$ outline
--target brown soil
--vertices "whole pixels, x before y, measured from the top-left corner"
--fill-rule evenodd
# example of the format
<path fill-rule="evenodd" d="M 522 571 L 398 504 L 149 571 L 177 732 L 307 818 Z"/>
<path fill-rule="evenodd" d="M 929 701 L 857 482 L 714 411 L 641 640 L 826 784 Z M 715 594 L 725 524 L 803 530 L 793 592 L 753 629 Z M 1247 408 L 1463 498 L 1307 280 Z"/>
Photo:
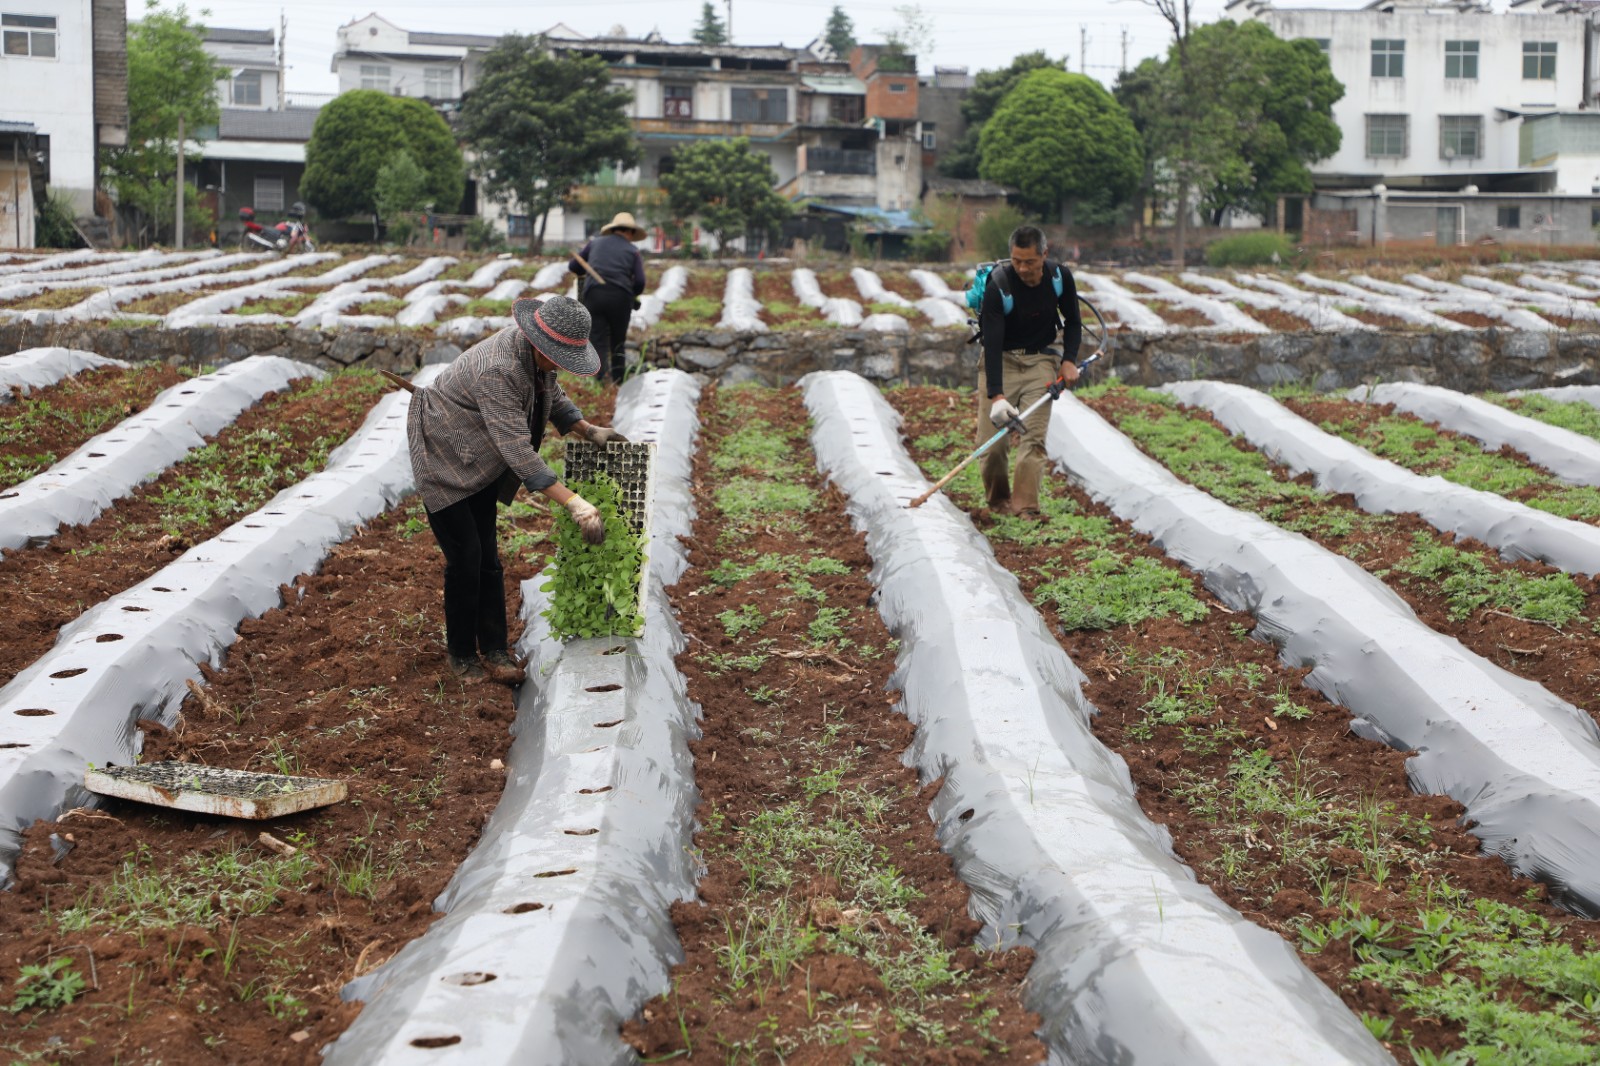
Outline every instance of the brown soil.
<path fill-rule="evenodd" d="M 259 771 L 291 764 L 297 772 L 347 780 L 347 802 L 262 824 L 162 811 L 112 799 L 99 811 L 73 812 L 56 823 L 38 823 L 25 835 L 16 891 L 0 894 L 0 958 L 8 990 L 20 966 L 65 953 L 88 978 L 91 950 L 99 985 L 48 1015 L 25 1011 L 0 1045 L 17 1055 L 192 1066 L 222 1062 L 312 1066 L 361 1009 L 339 999 L 343 983 L 382 964 L 433 922 L 432 902 L 469 850 L 500 795 L 514 709 L 507 688 L 456 682 L 446 668 L 441 611 L 441 557 L 415 500 L 372 523 L 335 550 L 317 575 L 299 578 L 283 606 L 244 624 L 220 671 L 206 667 L 205 701 L 189 697 L 174 731 L 146 722 L 145 760 L 177 759 Z M 503 511 L 501 544 L 513 638 L 519 632 L 520 582 L 536 574 L 545 557 L 543 513 L 509 520 Z M 102 899 L 136 873 L 165 888 L 153 903 L 108 905 L 80 930 L 65 932 L 56 922 L 71 906 Z M 575 390 L 587 414 L 606 422 L 612 397 L 578 386 Z M 239 897 L 271 874 L 281 879 L 259 909 L 246 909 Z M 280 859 L 256 840 L 262 829 L 302 850 L 299 860 Z M 196 907 L 194 919 L 157 926 L 165 905 Z M 69 855 L 54 859 L 52 832 L 73 846 Z M 201 866 L 225 871 L 206 882 L 195 871 Z M 508 532 L 519 534 L 520 550 L 509 550 Z"/>
<path fill-rule="evenodd" d="M 1366 310 L 1350 309 L 1342 310 L 1344 314 L 1351 318 L 1385 330 L 1402 330 L 1416 328 L 1399 317 Z"/>
<path fill-rule="evenodd" d="M 233 470 L 214 489 L 240 496 L 239 509 L 184 528 L 175 537 L 164 530 L 160 497 L 191 479 L 201 479 L 226 465 L 201 463 L 193 453 L 189 460 L 174 465 L 87 524 L 67 528 L 42 548 L 6 552 L 0 559 L 0 597 L 8 606 L 0 616 L 0 684 L 6 683 L 53 644 L 59 629 L 92 605 L 143 580 L 196 543 L 211 537 L 282 489 L 310 474 L 285 462 L 270 477 L 243 479 L 252 472 Z M 280 434 L 287 454 L 303 455 L 318 438 L 331 438 L 334 446 L 357 427 L 379 389 L 368 374 L 344 374 L 326 388 L 312 389 L 304 379 L 281 394 L 270 393 L 209 441 L 226 457 L 238 442 L 263 431 Z"/>
<path fill-rule="evenodd" d="M 1410 605 L 1424 625 L 1457 639 L 1470 650 L 1517 675 L 1536 682 L 1600 720 L 1600 639 L 1589 627 L 1578 622 L 1564 630 L 1514 617 L 1505 611 L 1482 607 L 1462 620 L 1452 619 L 1449 601 L 1439 585 L 1391 569 L 1414 553 L 1420 539 L 1478 554 L 1491 573 L 1513 572 L 1536 577 L 1562 573 L 1551 566 L 1531 561 L 1505 562 L 1494 550 L 1475 540 L 1441 533 L 1414 514 L 1398 514 L 1380 522 L 1359 520 L 1351 534 L 1342 537 L 1299 525 L 1326 514 L 1363 515 L 1352 496 L 1343 493 L 1321 504 L 1296 502 L 1273 518 L 1279 524 L 1289 523 L 1330 550 L 1350 558 L 1380 578 Z M 1114 423 L 1134 414 L 1151 414 L 1153 405 L 1113 390 L 1092 402 L 1094 409 Z M 1600 580 L 1580 575 L 1573 578 L 1586 596 L 1584 612 L 1590 619 L 1600 618 Z M 1187 416 L 1223 429 L 1204 409 L 1183 408 Z M 1295 480 L 1286 469 L 1273 466 L 1273 473 L 1284 482 Z M 1245 440 L 1234 440 L 1240 451 L 1253 451 Z M 1309 474 L 1297 479 L 1309 485 Z"/>
<path fill-rule="evenodd" d="M 21 310 L 56 310 L 74 306 L 100 290 L 92 287 L 53 289 L 29 296 L 0 300 L 0 309 Z"/>
<path fill-rule="evenodd" d="M 1442 317 L 1474 329 L 1504 328 L 1500 321 L 1475 312 L 1453 311 L 1436 312 Z"/>
<path fill-rule="evenodd" d="M 1243 304 L 1240 309 L 1246 314 L 1272 329 L 1279 332 L 1301 332 L 1310 328 L 1310 322 L 1298 316 L 1276 308 L 1259 308 Z"/>
<path fill-rule="evenodd" d="M 1185 573 L 1193 596 L 1211 607 L 1208 616 L 1189 625 L 1167 618 L 1099 630 L 1062 631 L 1060 616 L 1047 600 L 1040 608 L 1065 649 L 1088 676 L 1086 694 L 1100 712 L 1093 722 L 1098 737 L 1126 760 L 1145 814 L 1171 831 L 1176 852 L 1225 902 L 1302 950 L 1301 959 L 1353 1010 L 1393 1020 L 1395 1041 L 1387 1045 L 1402 1063 L 1410 1060 L 1401 1033 L 1416 1047 L 1443 1054 L 1464 1044 L 1455 1026 L 1414 1012 L 1382 985 L 1349 977 L 1359 962 L 1352 947 L 1337 939 L 1317 954 L 1306 951 L 1297 932 L 1301 923 L 1330 922 L 1340 915 L 1338 896 L 1359 902 L 1362 914 L 1402 930 L 1415 928 L 1428 886 L 1450 885 L 1476 899 L 1523 907 L 1557 924 L 1559 941 L 1581 952 L 1600 935 L 1600 923 L 1577 921 L 1543 903 L 1543 887 L 1512 876 L 1500 861 L 1480 855 L 1477 842 L 1459 823 L 1462 808 L 1444 797 L 1414 795 L 1406 787 L 1406 755 L 1351 734 L 1348 713 L 1303 685 L 1305 670 L 1285 667 L 1269 647 L 1246 637 L 1251 620 L 1227 609 L 1159 550 L 1060 476 L 1046 481 L 1046 495 L 1065 498 L 1076 513 L 1107 520 L 1117 535 L 1114 550 L 1158 561 L 1167 570 Z M 1263 752 L 1284 775 L 1302 775 L 1325 810 L 1380 811 L 1378 833 L 1385 843 L 1404 844 L 1413 863 L 1378 876 L 1359 853 L 1334 841 L 1306 840 L 1282 816 L 1256 811 L 1248 821 L 1219 813 L 1196 799 L 1211 791 L 1230 795 L 1236 761 L 1246 752 Z M 1066 536 L 1041 545 L 1018 542 L 1011 519 L 997 521 L 959 481 L 953 497 L 990 536 L 998 557 L 1033 601 L 1047 575 L 1080 572 L 1107 548 Z M 888 391 L 885 396 L 905 417 L 903 432 L 924 470 L 945 470 L 958 450 L 936 451 L 936 433 L 968 445 L 971 400 L 944 388 L 916 387 Z M 1154 664 L 1181 659 L 1214 702 L 1208 715 L 1150 729 L 1147 708 L 1158 684 L 1176 687 Z M 1275 715 L 1272 694 L 1283 691 L 1310 713 L 1303 720 Z M 1238 679 L 1242 667 L 1261 671 L 1262 683 L 1250 687 Z M 1296 848 L 1312 850 L 1311 863 L 1289 861 Z M 1307 872 L 1322 862 L 1329 880 L 1319 882 Z M 1420 887 L 1408 897 L 1406 878 Z"/>
<path fill-rule="evenodd" d="M 140 412 L 158 392 L 184 379 L 179 369 L 161 364 L 145 364 L 130 368 L 105 367 L 77 374 L 49 387 L 31 390 L 25 397 L 19 389 L 14 390 L 14 402 L 0 407 L 0 460 L 14 460 L 29 457 L 37 458 L 34 473 L 63 457 L 112 424 Z M 24 478 L 10 478 L 0 475 L 0 487 L 8 487 Z"/>
<path fill-rule="evenodd" d="M 919 788 L 916 774 L 900 763 L 914 730 L 895 709 L 889 639 L 871 604 L 870 561 L 845 512 L 845 500 L 817 476 L 805 439 L 804 409 L 796 392 L 711 391 L 700 402 L 705 434 L 695 468 L 696 525 L 690 543 L 693 567 L 672 594 L 691 647 L 678 659 L 691 698 L 704 706 L 703 737 L 692 744 L 700 796 L 696 842 L 708 865 L 695 903 L 674 905 L 672 918 L 687 957 L 674 969 L 672 992 L 651 1002 L 623 1034 L 648 1062 L 686 1054 L 693 1060 L 771 1063 L 845 1064 L 867 1061 L 946 1063 L 975 1060 L 1016 1063 L 1043 1061 L 1045 1051 L 1032 1034 L 1039 1021 L 1018 1002 L 1032 953 L 1024 949 L 998 953 L 978 950 L 972 942 L 982 926 L 968 917 L 968 893 L 939 847 L 926 809 L 941 783 Z M 883 864 L 919 892 L 906 906 L 918 927 L 952 954 L 959 981 L 933 987 L 921 1001 L 896 994 L 848 943 L 852 929 L 878 929 L 892 957 L 910 945 L 888 914 L 852 907 L 850 877 L 840 870 L 745 867 L 735 853 L 755 819 L 787 811 L 815 824 L 834 813 L 873 846 Z M 818 493 L 817 506 L 802 517 L 782 512 L 736 522 L 717 508 L 716 489 L 741 471 L 716 470 L 709 458 L 728 435 L 761 419 L 786 435 L 796 459 L 781 475 Z M 731 984 L 725 955 L 731 935 L 783 896 L 790 922 L 818 938 L 793 966 L 742 989 Z M 708 578 L 716 564 L 755 560 L 767 552 L 806 558 L 817 552 L 848 567 L 846 574 L 813 574 L 803 598 L 792 569 L 759 572 L 725 588 Z M 824 642 L 807 638 L 826 601 L 843 633 Z M 754 631 L 731 638 L 723 620 L 754 609 L 763 618 Z M 720 666 L 718 657 L 760 651 L 768 656 L 755 670 Z M 892 1016 L 894 1009 L 912 1009 L 925 1021 L 912 1029 Z M 877 816 L 862 815 L 861 795 L 885 804 Z M 838 766 L 840 779 L 819 789 L 816 776 Z M 792 875 L 786 887 L 768 886 L 762 878 Z M 773 478 L 771 468 L 742 471 Z"/>
<path fill-rule="evenodd" d="M 920 285 L 913 280 L 904 272 L 896 270 L 885 270 L 881 269 L 877 272 L 886 290 L 897 294 L 914 304 L 920 300 L 926 298 L 926 294 Z"/>
<path fill-rule="evenodd" d="M 719 270 L 691 268 L 685 288 L 679 299 L 665 306 L 657 327 L 673 330 L 713 328 L 719 318 L 726 285 L 726 271 Z M 718 308 L 720 312 L 705 318 L 697 318 L 688 314 L 681 302 L 695 298 L 707 299 Z"/>
<path fill-rule="evenodd" d="M 779 330 L 801 328 L 827 328 L 829 324 L 816 309 L 800 303 L 790 281 L 791 275 L 786 271 L 762 270 L 753 273 L 755 297 L 762 303 L 762 318 L 772 329 Z M 774 309 L 780 305 L 787 307 L 788 311 L 780 313 Z"/>
<path fill-rule="evenodd" d="M 832 271 L 815 271 L 820 291 L 825 297 L 849 299 L 864 306 L 865 303 L 848 270 L 836 270 Z"/>
<path fill-rule="evenodd" d="M 229 291 L 237 286 L 223 284 L 191 290 L 167 292 L 138 298 L 118 305 L 117 309 L 119 313 L 167 315 L 179 307 L 206 297 Z"/>
<path fill-rule="evenodd" d="M 1196 309 L 1175 306 L 1159 300 L 1146 301 L 1147 306 L 1158 313 L 1169 324 L 1192 329 L 1199 329 L 1214 325 L 1210 318 Z"/>

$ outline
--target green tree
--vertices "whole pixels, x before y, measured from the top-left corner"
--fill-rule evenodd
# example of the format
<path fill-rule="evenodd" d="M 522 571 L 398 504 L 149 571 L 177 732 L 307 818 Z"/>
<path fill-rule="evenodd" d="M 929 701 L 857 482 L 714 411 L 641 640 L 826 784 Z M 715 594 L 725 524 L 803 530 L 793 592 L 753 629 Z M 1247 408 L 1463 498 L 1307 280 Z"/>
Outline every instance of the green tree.
<path fill-rule="evenodd" d="M 154 220 L 158 227 L 170 227 L 174 220 L 179 126 L 183 125 L 185 142 L 193 140 L 199 127 L 217 124 L 219 114 L 214 85 L 224 72 L 203 48 L 201 26 L 190 20 L 185 6 L 163 11 L 154 0 L 147 0 L 145 17 L 129 27 L 127 38 L 129 126 L 127 146 L 109 150 L 106 160 L 119 202 L 135 207 Z M 209 218 L 202 218 L 195 188 L 186 190 L 185 222 L 208 227 Z M 187 156 L 187 166 L 199 165 L 199 155 Z"/>
<path fill-rule="evenodd" d="M 769 233 L 791 214 L 790 204 L 773 190 L 778 180 L 766 156 L 751 150 L 747 137 L 693 142 L 673 151 L 673 168 L 660 179 L 668 194 L 670 209 L 678 219 L 698 218 L 701 226 L 712 234 L 721 250 L 732 240 L 747 233 Z"/>
<path fill-rule="evenodd" d="M 306 168 L 300 184 L 301 195 L 324 216 L 338 218 L 369 214 L 375 221 L 382 216 L 377 199 L 378 173 L 401 154 L 408 154 L 424 176 L 425 203 L 432 203 L 437 210 L 453 211 L 461 202 L 465 179 L 463 159 L 444 120 L 422 100 L 390 96 L 374 90 L 356 90 L 339 95 L 320 110 L 306 149 Z"/>
<path fill-rule="evenodd" d="M 530 248 L 537 251 L 542 243 L 549 210 L 566 202 L 575 186 L 607 164 L 632 166 L 640 156 L 627 113 L 632 95 L 613 88 L 606 63 L 597 56 L 551 55 L 540 37 L 509 35 L 483 57 L 478 86 L 463 98 L 459 126 L 466 142 L 477 154 L 476 168 L 486 192 L 500 202 L 519 208 L 538 224 L 530 228 Z"/>
<path fill-rule="evenodd" d="M 720 45 L 729 43 L 726 26 L 718 16 L 710 0 L 704 0 L 700 20 L 692 32 L 692 38 L 695 42 L 705 45 Z"/>
<path fill-rule="evenodd" d="M 840 6 L 835 5 L 832 9 L 824 30 L 824 39 L 837 58 L 847 60 L 856 43 L 853 22 Z"/>
<path fill-rule="evenodd" d="M 409 237 L 410 221 L 406 216 L 424 210 L 430 202 L 425 173 L 408 151 L 401 150 L 379 169 L 375 182 L 374 193 L 376 212 L 381 219 L 390 224 L 390 237 L 399 241 L 398 224 L 404 223 L 404 235 Z"/>
<path fill-rule="evenodd" d="M 1136 193 L 1144 169 L 1140 138 L 1126 112 L 1098 82 L 1086 76 L 1053 69 L 1038 69 L 1024 76 L 1000 103 L 980 135 L 980 173 L 983 178 L 1016 186 L 1031 207 L 1058 216 L 1075 200 L 1093 206 L 1096 221 Z"/>
<path fill-rule="evenodd" d="M 1320 48 L 1310 40 L 1282 41 L 1264 23 L 1224 21 L 1196 28 L 1187 40 L 1186 57 L 1191 84 L 1206 87 L 1185 100 L 1175 43 L 1166 60 L 1148 59 L 1118 82 L 1117 95 L 1130 112 L 1144 142 L 1150 166 L 1146 181 L 1156 193 L 1176 199 L 1180 173 L 1202 211 L 1217 225 L 1230 207 L 1266 216 L 1280 195 L 1309 192 L 1313 186 L 1308 164 L 1337 152 L 1342 135 L 1332 116 L 1332 106 L 1344 93 Z"/>
<path fill-rule="evenodd" d="M 940 161 L 941 172 L 950 177 L 970 179 L 979 177 L 979 139 L 983 125 L 988 121 L 1003 98 L 1025 75 L 1036 69 L 1067 69 L 1067 56 L 1052 61 L 1042 50 L 1016 56 L 1007 67 L 979 72 L 974 78 L 973 86 L 961 101 L 960 110 L 967 127 L 965 133 L 945 152 Z"/>

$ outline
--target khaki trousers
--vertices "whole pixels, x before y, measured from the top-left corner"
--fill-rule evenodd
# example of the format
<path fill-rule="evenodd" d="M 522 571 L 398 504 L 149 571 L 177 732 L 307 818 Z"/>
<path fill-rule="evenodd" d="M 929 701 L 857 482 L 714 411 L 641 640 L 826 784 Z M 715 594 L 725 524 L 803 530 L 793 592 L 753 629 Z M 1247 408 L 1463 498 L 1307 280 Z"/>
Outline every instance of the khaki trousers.
<path fill-rule="evenodd" d="M 1046 403 L 1024 422 L 1025 431 L 1020 438 L 1014 484 L 1008 480 L 1009 456 L 1015 434 L 1009 434 L 985 454 L 981 461 L 981 474 L 988 505 L 992 509 L 1010 508 L 1016 511 L 1038 508 L 1040 487 L 1047 462 L 1045 443 L 1052 404 Z M 1021 411 L 1044 395 L 1048 387 L 1060 374 L 1061 355 L 1048 351 L 1035 354 L 1003 353 L 1002 388 L 1007 399 Z M 986 397 L 987 385 L 983 364 L 980 358 L 976 393 L 978 400 L 976 433 L 978 445 L 984 443 L 999 430 L 990 420 L 991 400 Z"/>

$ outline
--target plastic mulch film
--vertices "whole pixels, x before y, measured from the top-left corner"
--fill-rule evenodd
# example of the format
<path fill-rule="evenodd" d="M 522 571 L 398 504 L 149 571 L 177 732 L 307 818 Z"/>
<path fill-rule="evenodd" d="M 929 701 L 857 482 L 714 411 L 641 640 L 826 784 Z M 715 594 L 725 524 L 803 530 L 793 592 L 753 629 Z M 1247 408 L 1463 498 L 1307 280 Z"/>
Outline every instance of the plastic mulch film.
<path fill-rule="evenodd" d="M 1600 442 L 1577 433 L 1528 418 L 1481 399 L 1441 387 L 1408 383 L 1385 383 L 1370 387 L 1359 387 L 1349 391 L 1349 399 L 1377 404 L 1392 404 L 1398 409 L 1479 441 L 1488 451 L 1508 446 L 1527 455 L 1531 461 L 1550 470 L 1559 479 L 1578 485 L 1600 485 Z"/>
<path fill-rule="evenodd" d="M 1505 394 L 1511 397 L 1532 396 L 1539 396 L 1555 402 L 1570 403 L 1581 402 L 1600 409 L 1600 386 L 1591 386 L 1575 385 L 1512 391 Z"/>
<path fill-rule="evenodd" d="M 13 549 L 39 545 L 54 537 L 61 527 L 88 523 L 109 505 L 206 443 L 205 439 L 225 427 L 268 392 L 280 390 L 298 378 L 325 375 L 310 365 L 275 356 L 253 356 L 163 390 L 143 411 L 98 434 L 52 467 L 11 488 L 0 490 L 0 548 Z"/>
<path fill-rule="evenodd" d="M 480 840 L 435 904 L 445 915 L 387 964 L 345 987 L 345 999 L 367 1001 L 353 1025 L 323 1053 L 327 1065 L 433 1063 L 446 1046 L 451 1059 L 476 1065 L 540 1063 L 622 1064 L 637 1060 L 618 1035 L 621 1023 L 669 985 L 670 966 L 683 957 L 668 913 L 672 902 L 694 899 L 698 869 L 690 848 L 697 797 L 687 743 L 698 734 L 697 713 L 673 660 L 685 641 L 666 604 L 664 589 L 683 572 L 682 552 L 651 549 L 650 580 L 657 582 L 643 637 L 553 642 L 540 613 L 539 577 L 523 584 L 526 631 L 519 650 L 529 658 L 529 680 L 521 688 L 504 793 Z M 691 531 L 690 480 L 699 387 L 683 372 L 661 369 L 632 380 L 619 392 L 616 426 L 633 440 L 657 444 L 656 490 L 650 524 L 655 538 L 675 540 Z"/>
<path fill-rule="evenodd" d="M 901 644 L 894 681 L 917 734 L 909 756 L 923 780 L 945 780 L 931 807 L 942 843 L 972 892 L 971 908 L 986 925 L 984 944 L 1020 940 L 1038 954 L 1027 981 L 1026 1006 L 1040 1013 L 1053 1064 L 1391 1063 L 1392 1059 L 1334 994 L 1304 967 L 1290 944 L 1231 910 L 1172 856 L 1169 835 L 1140 811 L 1124 761 L 1094 738 L 1089 722 L 1094 710 L 1082 693 L 1083 677 L 966 516 L 941 495 L 914 511 L 905 505 L 929 485 L 898 441 L 898 417 L 872 386 L 854 374 L 832 372 L 802 378 L 819 466 L 849 496 L 851 517 L 866 531 L 879 612 Z"/>
<path fill-rule="evenodd" d="M 330 455 L 324 470 L 281 492 L 260 509 L 192 549 L 143 582 L 96 605 L 63 628 L 54 647 L 0 690 L 0 719 L 5 729 L 0 754 L 0 872 L 7 878 L 19 846 L 19 833 L 37 819 L 51 819 L 63 810 L 89 802 L 81 781 L 87 765 L 130 764 L 140 748 L 135 722 L 142 717 L 170 723 L 202 661 L 219 662 L 243 618 L 256 616 L 280 603 L 280 586 L 311 570 L 359 524 L 383 512 L 413 488 L 405 425 L 409 393 L 396 392 L 379 401 L 353 436 Z M 414 379 L 424 385 L 443 369 L 428 366 Z"/>
<path fill-rule="evenodd" d="M 1600 732 L 1588 715 L 1538 685 L 1505 671 L 1423 624 L 1397 595 L 1361 567 L 1301 536 L 1224 504 L 1177 479 L 1081 402 L 1069 396 L 1055 404 L 1046 445 L 1051 458 L 1090 493 L 1175 559 L 1203 575 L 1207 587 L 1230 607 L 1254 614 L 1258 637 L 1279 645 L 1285 663 L 1314 666 L 1305 682 L 1354 713 L 1356 733 L 1417 754 L 1407 764 L 1412 786 L 1420 791 L 1449 795 L 1462 804 L 1486 850 L 1501 857 L 1519 873 L 1550 883 L 1554 900 L 1584 916 L 1600 916 Z"/>
<path fill-rule="evenodd" d="M 0 404 L 12 400 L 14 388 L 26 395 L 30 390 L 51 386 L 62 380 L 87 370 L 103 367 L 128 367 L 129 363 L 90 352 L 60 347 L 46 347 L 26 350 L 0 358 Z"/>
<path fill-rule="evenodd" d="M 1375 456 L 1352 443 L 1322 430 L 1264 394 L 1240 385 L 1198 380 L 1169 384 L 1160 388 L 1184 403 L 1206 408 L 1231 432 L 1242 436 L 1275 462 L 1285 465 L 1294 473 L 1312 472 L 1318 488 L 1331 493 L 1350 493 L 1362 509 L 1377 514 L 1414 512 L 1438 529 L 1478 539 L 1500 550 L 1507 559 L 1536 559 L 1570 573 L 1600 574 L 1600 528 L 1530 507 L 1494 493 L 1469 488 L 1436 476 L 1423 476 Z"/>

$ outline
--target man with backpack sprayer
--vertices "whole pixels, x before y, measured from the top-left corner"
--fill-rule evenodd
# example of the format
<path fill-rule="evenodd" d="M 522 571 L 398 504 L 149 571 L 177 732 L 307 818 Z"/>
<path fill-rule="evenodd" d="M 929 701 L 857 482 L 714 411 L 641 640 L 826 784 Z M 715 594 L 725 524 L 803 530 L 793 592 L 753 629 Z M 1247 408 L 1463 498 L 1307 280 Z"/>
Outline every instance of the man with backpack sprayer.
<path fill-rule="evenodd" d="M 1041 229 L 1026 225 L 1017 228 L 1010 237 L 1010 260 L 978 273 L 967 298 L 978 314 L 980 352 L 977 439 L 980 444 L 1018 419 L 1022 409 L 1048 395 L 1052 401 L 1080 374 L 1075 362 L 1083 331 L 1075 283 L 1069 268 L 1046 258 L 1048 247 Z M 1039 492 L 1046 464 L 1045 440 L 1052 404 L 1044 403 L 1023 420 L 1014 481 L 1008 479 L 1010 435 L 984 454 L 981 475 L 988 506 L 995 511 L 1035 518 L 1039 516 Z"/>

